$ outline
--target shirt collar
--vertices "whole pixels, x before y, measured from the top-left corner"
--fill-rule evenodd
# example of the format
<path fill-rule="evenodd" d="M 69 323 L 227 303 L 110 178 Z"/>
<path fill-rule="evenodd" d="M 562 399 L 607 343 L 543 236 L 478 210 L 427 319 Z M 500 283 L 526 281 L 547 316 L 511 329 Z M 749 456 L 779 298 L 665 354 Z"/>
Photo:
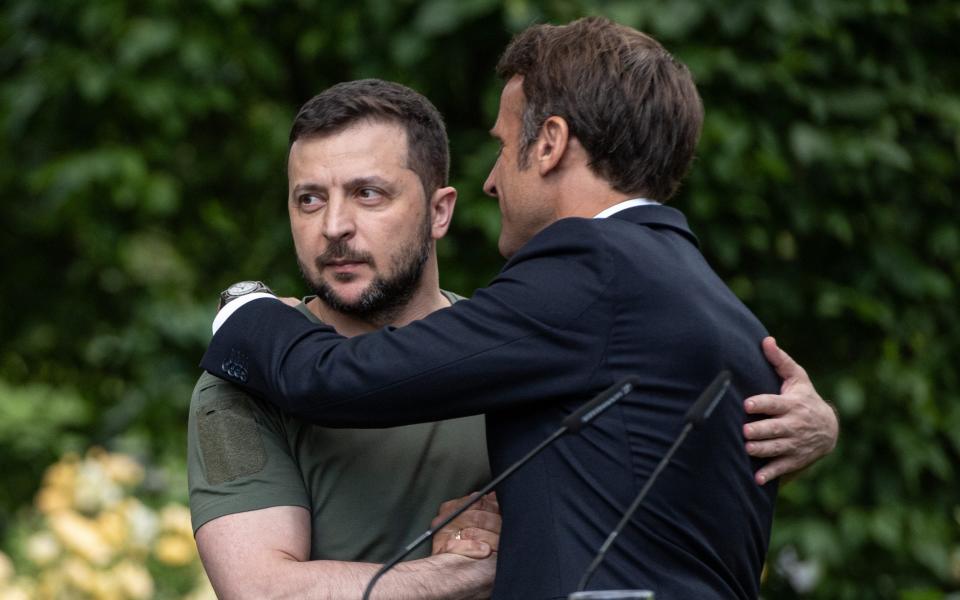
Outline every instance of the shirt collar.
<path fill-rule="evenodd" d="M 635 198 L 620 202 L 605 209 L 592 218 L 599 219 L 606 218 L 616 213 L 633 207 L 645 205 L 658 205 L 661 203 L 644 198 Z"/>

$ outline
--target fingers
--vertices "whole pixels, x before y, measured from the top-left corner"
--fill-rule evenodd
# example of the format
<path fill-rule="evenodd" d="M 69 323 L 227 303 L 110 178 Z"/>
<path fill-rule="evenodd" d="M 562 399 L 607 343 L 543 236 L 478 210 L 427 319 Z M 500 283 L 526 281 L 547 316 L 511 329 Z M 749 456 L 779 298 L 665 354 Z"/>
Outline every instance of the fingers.
<path fill-rule="evenodd" d="M 477 510 L 484 511 L 496 514 L 500 514 L 499 505 L 494 494 L 490 493 L 482 497 L 472 506 L 470 510 Z M 472 495 L 467 497 L 467 501 L 474 496 Z"/>
<path fill-rule="evenodd" d="M 797 454 L 791 450 L 794 450 L 789 443 L 782 439 L 777 439 L 773 440 L 751 441 L 746 443 L 745 447 L 748 455 L 758 458 L 769 458 L 773 457 L 780 458 L 785 458 Z"/>
<path fill-rule="evenodd" d="M 764 355 L 783 380 L 781 394 L 763 394 L 747 398 L 744 402 L 744 409 L 749 414 L 763 414 L 775 417 L 745 424 L 743 429 L 748 455 L 759 458 L 771 458 L 770 462 L 756 472 L 755 479 L 761 485 L 783 475 L 792 473 L 806 467 L 832 450 L 835 445 L 838 431 L 837 420 L 832 408 L 817 393 L 805 370 L 785 352 L 778 347 L 774 338 L 768 337 L 761 341 Z"/>
<path fill-rule="evenodd" d="M 755 474 L 755 482 L 759 485 L 763 485 L 777 478 L 786 473 L 792 472 L 796 470 L 796 465 L 789 459 L 784 458 L 769 462 Z"/>
<path fill-rule="evenodd" d="M 500 533 L 502 519 L 500 515 L 490 512 L 471 509 L 460 515 L 444 528 L 457 529 L 465 529 L 473 527 L 490 531 L 496 534 Z"/>
<path fill-rule="evenodd" d="M 483 559 L 489 557 L 494 550 L 490 545 L 482 541 L 465 539 L 456 540 L 451 538 L 441 547 L 441 552 L 456 554 L 470 558 L 477 559 Z"/>
<path fill-rule="evenodd" d="M 471 495 L 449 500 L 442 503 L 439 508 L 437 515 L 431 522 L 431 527 L 435 527 L 438 523 L 457 510 L 464 504 L 469 501 L 473 495 Z"/>
<path fill-rule="evenodd" d="M 744 402 L 744 409 L 749 414 L 764 414 L 774 416 L 778 416 L 786 413 L 790 410 L 790 406 L 787 401 L 791 397 L 771 394 L 761 394 L 747 398 Z"/>
<path fill-rule="evenodd" d="M 785 380 L 793 378 L 807 378 L 805 370 L 784 351 L 778 347 L 775 338 L 768 336 L 762 340 L 762 348 L 765 356 L 769 363 L 773 366 L 780 377 Z"/>
<path fill-rule="evenodd" d="M 463 497 L 446 501 L 440 505 L 437 516 L 431 522 L 431 527 L 435 527 L 444 519 L 457 510 L 464 504 L 468 502 L 474 497 L 475 493 Z M 480 511 L 499 515 L 500 509 L 495 493 L 491 492 L 478 500 L 467 512 Z"/>
<path fill-rule="evenodd" d="M 442 530 L 443 534 L 436 537 L 433 549 L 433 553 L 449 552 L 459 554 L 473 558 L 485 558 L 490 552 L 499 550 L 499 536 L 497 532 L 487 529 L 475 527 L 458 528 L 449 530 L 446 528 Z M 499 529 L 499 522 L 496 527 Z"/>
<path fill-rule="evenodd" d="M 469 502 L 478 494 L 474 491 L 473 493 L 457 498 L 446 501 L 441 504 L 438 510 L 438 516 L 445 516 L 450 514 Z M 480 498 L 474 505 L 473 509 L 487 509 L 492 506 L 497 508 L 492 512 L 498 512 L 499 508 L 496 502 L 495 494 L 491 493 Z"/>
<path fill-rule="evenodd" d="M 459 530 L 460 540 L 456 540 L 456 535 L 452 536 L 454 541 L 459 541 L 466 540 L 483 543 L 492 548 L 492 550 L 497 551 L 499 547 L 499 535 L 495 532 L 485 529 L 473 527 L 468 527 Z"/>
<path fill-rule="evenodd" d="M 495 495 L 489 494 L 479 499 L 470 509 L 459 515 L 435 534 L 433 541 L 433 553 L 452 552 L 473 557 L 482 552 L 476 544 L 481 543 L 495 551 L 498 547 L 502 521 Z M 452 513 L 457 510 L 476 495 L 471 495 L 445 502 L 440 506 L 439 513 L 431 522 L 431 527 L 435 528 Z M 462 546 L 455 550 L 448 550 L 449 545 L 463 541 L 476 542 Z M 486 554 L 478 557 L 485 558 Z"/>
<path fill-rule="evenodd" d="M 808 432 L 804 424 L 788 417 L 782 417 L 755 421 L 750 423 L 746 423 L 743 427 L 743 433 L 746 440 L 765 440 L 777 438 L 791 439 L 796 440 L 799 444 Z"/>
<path fill-rule="evenodd" d="M 278 297 L 278 299 L 289 306 L 296 307 L 301 303 L 301 300 L 296 298 L 290 297 Z"/>

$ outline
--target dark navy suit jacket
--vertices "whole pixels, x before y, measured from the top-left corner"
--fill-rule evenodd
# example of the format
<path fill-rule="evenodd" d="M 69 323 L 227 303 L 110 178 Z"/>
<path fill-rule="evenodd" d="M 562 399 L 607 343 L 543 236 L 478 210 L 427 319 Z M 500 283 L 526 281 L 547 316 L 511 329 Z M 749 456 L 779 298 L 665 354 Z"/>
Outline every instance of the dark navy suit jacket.
<path fill-rule="evenodd" d="M 511 258 L 496 279 L 472 298 L 411 324 L 349 339 L 305 319 L 298 311 L 271 299 L 253 300 L 228 319 L 212 340 L 201 367 L 239 384 L 304 419 L 329 426 L 381 427 L 486 413 L 491 468 L 497 474 L 555 430 L 564 418 L 594 394 L 627 375 L 638 375 L 641 386 L 578 435 L 564 437 L 497 490 L 504 520 L 494 597 L 499 598 L 561 598 L 573 590 L 593 555 L 681 430 L 684 413 L 721 368 L 731 370 L 734 384 L 703 429 L 694 430 L 651 491 L 645 504 L 619 539 L 591 583 L 590 589 L 651 588 L 658 600 L 756 597 L 768 542 L 776 492 L 775 484 L 756 486 L 751 475 L 756 467 L 743 449 L 744 396 L 778 391 L 779 382 L 759 348 L 766 330 L 707 265 L 681 212 L 665 206 L 640 206 L 600 219 L 565 218 L 542 230 Z"/>

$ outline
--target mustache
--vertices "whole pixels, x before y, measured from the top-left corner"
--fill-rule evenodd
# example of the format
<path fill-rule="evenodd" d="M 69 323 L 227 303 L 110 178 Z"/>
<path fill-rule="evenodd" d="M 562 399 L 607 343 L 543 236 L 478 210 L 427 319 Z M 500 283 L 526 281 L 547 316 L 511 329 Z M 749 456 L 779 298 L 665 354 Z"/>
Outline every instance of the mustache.
<path fill-rule="evenodd" d="M 317 267 L 320 269 L 335 261 L 363 262 L 375 267 L 375 262 L 373 256 L 368 252 L 361 251 L 350 248 L 345 240 L 339 239 L 328 246 L 325 251 L 318 256 L 315 261 Z"/>

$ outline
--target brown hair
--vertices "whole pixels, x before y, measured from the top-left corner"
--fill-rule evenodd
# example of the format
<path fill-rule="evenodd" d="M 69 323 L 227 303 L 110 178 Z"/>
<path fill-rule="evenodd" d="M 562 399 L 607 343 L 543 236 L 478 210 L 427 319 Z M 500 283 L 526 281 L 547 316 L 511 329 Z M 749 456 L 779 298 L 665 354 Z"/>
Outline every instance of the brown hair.
<path fill-rule="evenodd" d="M 525 169 L 529 151 L 546 119 L 554 115 L 565 119 L 572 135 L 580 141 L 590 158 L 590 168 L 618 191 L 665 202 L 675 194 L 692 161 L 703 121 L 703 107 L 689 70 L 650 36 L 602 17 L 587 17 L 563 26 L 535 25 L 518 34 L 507 47 L 497 66 L 497 74 L 506 80 L 516 75 L 523 76 L 524 107 L 520 167 Z"/>
<path fill-rule="evenodd" d="M 290 145 L 302 137 L 325 135 L 338 132 L 364 119 L 400 124 L 405 129 L 407 140 L 407 164 L 418 176 L 428 198 L 437 189 L 447 184 L 449 168 L 448 140 L 441 115 L 428 99 L 406 86 L 377 79 L 363 79 L 336 84 L 310 99 L 300 109 L 292 125 L 289 140 Z"/>

